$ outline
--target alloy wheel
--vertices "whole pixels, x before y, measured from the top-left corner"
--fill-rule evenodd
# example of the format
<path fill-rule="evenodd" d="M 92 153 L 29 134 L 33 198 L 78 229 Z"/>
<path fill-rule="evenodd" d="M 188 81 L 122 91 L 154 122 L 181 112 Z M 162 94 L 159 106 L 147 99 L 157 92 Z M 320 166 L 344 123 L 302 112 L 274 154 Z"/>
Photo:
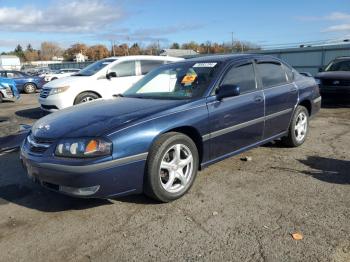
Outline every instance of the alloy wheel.
<path fill-rule="evenodd" d="M 305 112 L 300 112 L 297 118 L 294 130 L 295 134 L 295 137 L 298 142 L 302 141 L 305 137 L 307 132 L 308 125 L 307 116 Z"/>
<path fill-rule="evenodd" d="M 172 193 L 177 193 L 187 186 L 190 180 L 193 173 L 193 162 L 194 164 L 193 156 L 190 150 L 186 145 L 180 144 L 175 144 L 167 150 L 163 157 L 160 165 L 159 172 L 160 181 L 162 186 L 167 192 Z"/>

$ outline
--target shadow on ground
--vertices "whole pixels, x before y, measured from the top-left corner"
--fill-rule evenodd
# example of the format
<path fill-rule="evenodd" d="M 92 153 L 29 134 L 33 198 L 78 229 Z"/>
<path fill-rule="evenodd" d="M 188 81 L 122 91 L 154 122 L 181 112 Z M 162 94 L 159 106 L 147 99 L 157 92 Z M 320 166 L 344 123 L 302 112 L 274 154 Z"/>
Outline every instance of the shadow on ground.
<path fill-rule="evenodd" d="M 113 204 L 111 201 L 102 199 L 82 199 L 74 198 L 56 193 L 48 190 L 33 182 L 27 178 L 26 173 L 20 162 L 18 152 L 12 152 L 0 156 L 0 205 L 5 205 L 9 203 L 14 203 L 21 206 L 45 212 L 57 212 L 69 210 L 79 210 L 91 208 L 103 205 Z"/>
<path fill-rule="evenodd" d="M 44 111 L 39 107 L 35 108 L 27 109 L 23 110 L 20 110 L 15 113 L 16 115 L 25 118 L 27 118 L 36 120 L 41 118 L 42 117 L 46 116 L 48 113 Z"/>
<path fill-rule="evenodd" d="M 304 160 L 300 160 L 298 161 L 307 166 L 313 170 L 302 171 L 303 174 L 309 175 L 319 180 L 330 183 L 341 184 L 350 184 L 350 161 L 346 160 L 341 160 L 316 156 L 311 156 Z"/>

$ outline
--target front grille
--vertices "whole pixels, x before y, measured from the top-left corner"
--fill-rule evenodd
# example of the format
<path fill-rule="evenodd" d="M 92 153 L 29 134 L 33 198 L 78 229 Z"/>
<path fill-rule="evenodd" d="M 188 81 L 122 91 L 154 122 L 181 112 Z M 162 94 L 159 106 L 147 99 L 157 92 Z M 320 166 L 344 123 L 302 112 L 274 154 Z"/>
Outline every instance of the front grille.
<path fill-rule="evenodd" d="M 329 86 L 350 86 L 350 79 L 348 80 L 346 80 L 342 79 L 344 80 L 330 79 L 322 79 L 322 85 Z"/>
<path fill-rule="evenodd" d="M 43 88 L 40 93 L 40 97 L 43 98 L 47 98 L 49 96 L 50 90 L 51 89 Z"/>
<path fill-rule="evenodd" d="M 32 136 L 34 135 L 29 135 L 27 138 L 27 142 L 30 152 L 38 154 L 41 154 L 45 152 L 50 146 L 53 142 L 52 140 L 48 139 L 40 138 Z"/>

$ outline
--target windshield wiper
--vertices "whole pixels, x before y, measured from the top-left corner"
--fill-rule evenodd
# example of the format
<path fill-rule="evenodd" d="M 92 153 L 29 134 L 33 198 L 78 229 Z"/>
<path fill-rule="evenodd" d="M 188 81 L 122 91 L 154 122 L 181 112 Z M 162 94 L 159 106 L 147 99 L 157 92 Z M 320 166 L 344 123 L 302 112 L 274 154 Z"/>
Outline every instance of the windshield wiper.
<path fill-rule="evenodd" d="M 115 94 L 112 96 L 116 98 L 119 97 L 124 97 L 124 95 L 122 94 Z"/>

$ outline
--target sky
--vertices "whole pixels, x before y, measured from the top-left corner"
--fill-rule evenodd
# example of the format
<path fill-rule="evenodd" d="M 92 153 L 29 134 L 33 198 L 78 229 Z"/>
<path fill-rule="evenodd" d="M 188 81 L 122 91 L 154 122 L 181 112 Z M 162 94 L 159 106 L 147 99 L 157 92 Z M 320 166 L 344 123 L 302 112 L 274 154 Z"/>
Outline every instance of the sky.
<path fill-rule="evenodd" d="M 231 42 L 233 32 L 234 40 L 248 41 L 267 48 L 297 43 L 350 39 L 350 0 L 295 0 L 291 1 L 271 0 L 258 1 L 204 0 L 179 0 L 175 1 L 157 0 L 36 0 L 29 1 L 11 0 L 0 0 L 0 51 L 11 51 L 18 44 L 25 46 L 30 43 L 34 48 L 40 48 L 41 41 L 53 41 L 65 48 L 74 43 L 81 42 L 91 45 L 102 44 L 109 46 L 112 40 L 120 44 L 126 42 L 132 43 L 137 42 L 143 45 L 159 41 L 162 47 L 167 47 L 173 42 L 183 43 L 191 41 L 202 42 Z"/>

